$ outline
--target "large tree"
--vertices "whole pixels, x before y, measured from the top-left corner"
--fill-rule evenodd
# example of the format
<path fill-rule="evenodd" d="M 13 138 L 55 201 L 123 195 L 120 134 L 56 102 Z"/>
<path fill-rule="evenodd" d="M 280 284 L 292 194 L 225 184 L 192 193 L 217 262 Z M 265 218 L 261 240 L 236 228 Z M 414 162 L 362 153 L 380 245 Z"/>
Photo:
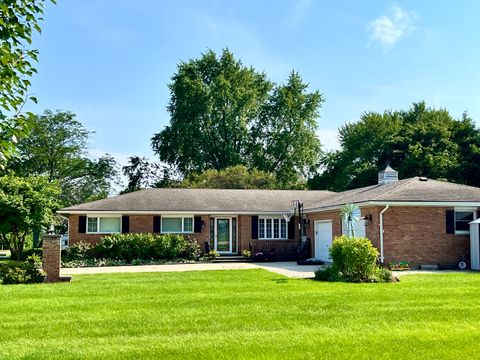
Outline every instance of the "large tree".
<path fill-rule="evenodd" d="M 29 97 L 28 90 L 30 83 L 29 79 L 36 71 L 34 64 L 38 58 L 38 50 L 31 48 L 32 38 L 35 31 L 40 33 L 39 21 L 41 21 L 46 0 L 2 0 L 0 7 L 0 167 L 4 167 L 5 163 L 14 153 L 17 141 L 28 133 L 28 122 L 30 114 L 21 114 L 22 107 L 29 98 L 36 102 L 34 97 Z"/>
<path fill-rule="evenodd" d="M 27 236 L 37 229 L 46 228 L 50 227 L 53 223 L 54 211 L 58 210 L 59 204 L 57 200 L 60 190 L 57 184 L 50 182 L 44 177 L 18 177 L 11 175 L 0 177 L 0 238 L 3 244 L 6 244 L 11 252 L 13 259 L 21 259 L 22 252 L 24 247 Z"/>
<path fill-rule="evenodd" d="M 305 84 L 297 73 L 292 72 L 286 84 L 277 85 L 268 80 L 266 74 L 257 72 L 251 67 L 247 67 L 233 57 L 231 52 L 225 49 L 219 57 L 212 51 L 208 51 L 198 59 L 180 63 L 170 85 L 171 98 L 168 108 L 171 117 L 170 124 L 152 138 L 152 145 L 160 160 L 177 168 L 185 176 L 211 169 L 221 170 L 236 165 L 244 165 L 250 168 L 275 173 L 282 186 L 289 186 L 308 174 L 309 170 L 316 164 L 320 153 L 320 143 L 315 134 L 317 127 L 318 110 L 323 101 L 321 94 L 317 91 L 309 93 Z"/>
<path fill-rule="evenodd" d="M 480 179 L 477 175 L 480 158 L 480 133 L 472 119 L 465 114 L 459 119 L 454 119 L 447 110 L 430 108 L 423 102 L 413 104 L 411 108 L 405 111 L 387 111 L 382 114 L 373 112 L 365 113 L 358 122 L 343 125 L 339 130 L 340 150 L 325 154 L 321 160 L 322 172 L 308 182 L 310 188 L 340 191 L 347 189 L 370 185 L 376 183 L 377 172 L 388 162 L 399 172 L 400 177 L 405 178 L 416 176 L 423 176 L 435 179 L 441 179 L 480 187 Z"/>
<path fill-rule="evenodd" d="M 72 112 L 57 111 L 53 112 L 47 110 L 41 115 L 33 116 L 31 124 L 32 131 L 29 136 L 20 141 L 18 145 L 19 155 L 10 161 L 9 166 L 18 176 L 44 175 L 51 182 L 58 181 L 62 190 L 60 197 L 63 206 L 67 206 L 106 197 L 112 189 L 112 184 L 117 178 L 117 168 L 115 160 L 107 154 L 96 160 L 89 159 L 87 148 L 87 141 L 91 133 L 77 120 Z"/>
<path fill-rule="evenodd" d="M 126 193 L 139 190 L 143 188 L 160 187 L 160 188 L 167 187 L 175 187 L 178 185 L 179 181 L 178 175 L 175 169 L 165 165 L 149 161 L 146 157 L 132 156 L 128 158 L 129 164 L 123 167 L 122 171 L 128 182 L 126 188 L 120 192 L 122 193 Z"/>
<path fill-rule="evenodd" d="M 207 188 L 230 189 L 276 189 L 279 187 L 278 182 L 274 174 L 267 173 L 256 169 L 250 170 L 246 167 L 242 165 L 235 166 L 220 170 L 211 169 L 199 174 L 193 173 L 176 186 L 184 188 Z M 301 189 L 303 184 L 298 184 Z"/>

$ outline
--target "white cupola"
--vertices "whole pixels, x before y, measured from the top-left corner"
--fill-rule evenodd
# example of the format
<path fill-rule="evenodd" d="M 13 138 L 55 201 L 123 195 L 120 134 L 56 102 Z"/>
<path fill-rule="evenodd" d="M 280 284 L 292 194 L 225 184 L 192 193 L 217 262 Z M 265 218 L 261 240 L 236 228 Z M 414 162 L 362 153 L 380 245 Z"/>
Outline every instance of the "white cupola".
<path fill-rule="evenodd" d="M 398 171 L 397 171 L 392 168 L 391 168 L 389 164 L 387 164 L 386 168 L 378 173 L 378 184 L 381 185 L 392 183 L 398 181 Z"/>

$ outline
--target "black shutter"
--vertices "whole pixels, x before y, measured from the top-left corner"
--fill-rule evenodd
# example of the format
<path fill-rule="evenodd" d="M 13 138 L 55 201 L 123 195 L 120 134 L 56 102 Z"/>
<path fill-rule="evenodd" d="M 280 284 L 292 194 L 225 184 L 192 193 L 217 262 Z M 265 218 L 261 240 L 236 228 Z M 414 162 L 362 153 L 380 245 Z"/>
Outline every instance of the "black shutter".
<path fill-rule="evenodd" d="M 161 231 L 161 216 L 157 215 L 158 216 L 153 216 L 153 233 L 160 233 Z"/>
<path fill-rule="evenodd" d="M 124 215 L 123 217 L 122 215 L 122 233 L 129 233 L 129 216 Z"/>
<path fill-rule="evenodd" d="M 252 216 L 251 219 L 251 238 L 254 239 L 258 239 L 258 216 Z"/>
<path fill-rule="evenodd" d="M 87 227 L 87 216 L 83 215 L 82 215 L 79 216 L 78 229 L 78 233 L 86 233 Z"/>
<path fill-rule="evenodd" d="M 449 234 L 454 234 L 455 232 L 455 211 L 453 210 L 446 210 L 446 232 Z"/>
<path fill-rule="evenodd" d="M 293 217 L 292 217 L 288 223 L 288 239 L 291 239 L 289 240 L 295 239 L 295 219 L 297 218 Z"/>
<path fill-rule="evenodd" d="M 194 232 L 196 233 L 200 233 L 202 229 L 202 220 L 200 216 L 195 216 L 194 219 Z"/>

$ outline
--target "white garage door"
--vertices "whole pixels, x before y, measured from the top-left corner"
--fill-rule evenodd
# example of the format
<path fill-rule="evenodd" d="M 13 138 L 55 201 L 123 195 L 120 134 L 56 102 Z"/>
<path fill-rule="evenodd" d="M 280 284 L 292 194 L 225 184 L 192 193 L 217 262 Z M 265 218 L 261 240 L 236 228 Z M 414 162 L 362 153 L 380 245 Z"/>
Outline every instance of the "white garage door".
<path fill-rule="evenodd" d="M 332 221 L 316 221 L 315 224 L 315 258 L 320 260 L 327 261 L 331 260 L 329 256 L 329 247 L 331 246 L 333 238 L 332 233 Z"/>

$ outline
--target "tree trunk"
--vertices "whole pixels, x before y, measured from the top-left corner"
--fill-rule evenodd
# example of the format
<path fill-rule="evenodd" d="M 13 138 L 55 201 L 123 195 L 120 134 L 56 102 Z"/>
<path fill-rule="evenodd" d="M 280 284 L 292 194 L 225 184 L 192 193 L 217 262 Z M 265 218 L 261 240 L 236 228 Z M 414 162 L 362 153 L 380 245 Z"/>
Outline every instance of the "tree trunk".
<path fill-rule="evenodd" d="M 34 248 L 38 248 L 39 244 L 40 236 L 40 229 L 36 228 L 38 229 L 34 229 L 33 232 L 32 237 L 33 235 L 33 243 L 32 247 Z"/>
<path fill-rule="evenodd" d="M 24 246 L 25 240 L 25 234 L 12 234 L 12 237 L 8 244 L 9 249 L 11 253 L 11 259 L 18 260 L 22 260 L 22 254 Z"/>

